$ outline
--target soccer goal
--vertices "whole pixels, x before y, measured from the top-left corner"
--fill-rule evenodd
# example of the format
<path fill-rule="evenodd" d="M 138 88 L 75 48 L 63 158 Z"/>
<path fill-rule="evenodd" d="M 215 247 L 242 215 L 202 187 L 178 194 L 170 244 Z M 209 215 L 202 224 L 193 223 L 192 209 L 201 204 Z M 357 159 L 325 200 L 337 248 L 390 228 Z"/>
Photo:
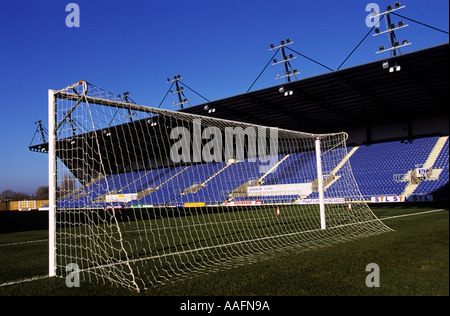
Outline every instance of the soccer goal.
<path fill-rule="evenodd" d="M 49 276 L 65 277 L 69 268 L 76 267 L 82 279 L 118 285 L 139 291 L 152 287 L 223 270 L 390 231 L 372 212 L 361 196 L 351 169 L 345 133 L 327 134 L 311 134 L 191 114 L 184 111 L 171 111 L 139 105 L 122 96 L 109 93 L 83 80 L 59 91 L 49 90 Z"/>

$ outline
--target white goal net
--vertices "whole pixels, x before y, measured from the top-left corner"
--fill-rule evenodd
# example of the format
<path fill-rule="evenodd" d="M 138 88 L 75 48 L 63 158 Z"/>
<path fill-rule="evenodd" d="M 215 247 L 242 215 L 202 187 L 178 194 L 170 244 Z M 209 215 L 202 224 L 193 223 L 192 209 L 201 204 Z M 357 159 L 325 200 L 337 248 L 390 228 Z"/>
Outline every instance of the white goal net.
<path fill-rule="evenodd" d="M 50 257 L 49 276 L 65 276 L 67 267 L 77 266 L 83 279 L 111 283 L 140 291 L 147 288 L 253 263 L 390 231 L 372 212 L 362 198 L 351 170 L 345 133 L 317 135 L 279 129 L 137 105 L 86 82 L 81 81 L 59 91 L 49 90 Z"/>

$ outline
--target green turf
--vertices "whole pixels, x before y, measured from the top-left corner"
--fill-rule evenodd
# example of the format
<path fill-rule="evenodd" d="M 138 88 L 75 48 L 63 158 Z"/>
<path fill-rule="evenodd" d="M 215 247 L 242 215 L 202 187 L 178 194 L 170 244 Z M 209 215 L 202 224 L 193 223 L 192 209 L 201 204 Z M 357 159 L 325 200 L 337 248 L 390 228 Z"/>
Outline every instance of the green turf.
<path fill-rule="evenodd" d="M 0 284 L 30 278 L 43 276 L 41 279 L 9 285 L 0 286 L 0 295 L 71 295 L 90 296 L 97 295 L 184 296 L 281 296 L 356 295 L 361 296 L 386 295 L 449 296 L 449 215 L 448 210 L 418 215 L 386 219 L 385 223 L 396 231 L 298 254 L 293 254 L 274 259 L 197 277 L 177 283 L 150 289 L 140 293 L 112 286 L 82 281 L 80 288 L 67 288 L 64 278 L 46 278 L 47 270 L 47 231 L 36 231 L 4 234 L 0 235 Z M 432 208 L 382 207 L 374 210 L 380 218 L 424 212 Z M 377 263 L 380 268 L 380 288 L 367 288 L 365 281 L 368 274 L 365 270 L 368 263 Z"/>

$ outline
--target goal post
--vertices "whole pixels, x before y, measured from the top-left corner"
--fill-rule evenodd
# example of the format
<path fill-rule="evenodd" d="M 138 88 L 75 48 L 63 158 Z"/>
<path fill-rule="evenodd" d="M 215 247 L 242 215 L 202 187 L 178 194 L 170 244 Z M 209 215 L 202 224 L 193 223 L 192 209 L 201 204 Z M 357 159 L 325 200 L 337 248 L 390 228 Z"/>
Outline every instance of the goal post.
<path fill-rule="evenodd" d="M 56 276 L 56 175 L 56 161 L 57 159 L 55 147 L 56 137 L 56 104 L 53 90 L 48 90 L 48 110 L 49 132 L 48 155 L 48 171 L 49 193 L 49 210 L 48 221 L 49 225 L 48 248 L 49 257 L 48 270 L 49 277 L 53 277 Z"/>
<path fill-rule="evenodd" d="M 321 141 L 319 137 L 315 141 L 316 158 L 317 168 L 318 191 L 319 197 L 320 218 L 321 224 L 321 229 L 326 229 L 325 207 L 324 198 L 323 178 L 322 163 Z"/>
<path fill-rule="evenodd" d="M 78 266 L 82 279 L 113 284 L 139 291 L 147 288 L 253 263 L 390 231 L 388 227 L 378 220 L 361 196 L 350 166 L 345 133 L 312 134 L 192 114 L 185 111 L 171 111 L 137 104 L 83 81 L 57 91 L 49 91 L 49 276 L 64 276 L 67 267 Z"/>

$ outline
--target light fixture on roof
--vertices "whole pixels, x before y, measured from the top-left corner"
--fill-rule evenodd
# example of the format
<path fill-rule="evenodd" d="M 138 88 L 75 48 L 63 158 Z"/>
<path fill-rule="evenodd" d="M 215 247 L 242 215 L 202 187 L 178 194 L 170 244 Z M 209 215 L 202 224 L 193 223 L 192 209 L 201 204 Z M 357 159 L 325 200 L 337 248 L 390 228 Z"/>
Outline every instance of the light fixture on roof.
<path fill-rule="evenodd" d="M 189 103 L 183 92 L 184 91 L 184 87 L 179 85 L 179 81 L 184 78 L 180 75 L 175 75 L 171 81 L 169 77 L 167 80 L 167 83 L 171 83 L 175 85 L 175 91 L 169 89 L 170 94 L 177 94 L 179 103 L 173 102 L 173 106 L 180 106 L 182 110 L 185 107 L 183 106 L 185 103 Z M 184 98 L 181 97 L 183 96 Z"/>
<path fill-rule="evenodd" d="M 287 90 L 282 86 L 281 86 L 278 91 L 286 97 L 288 96 L 292 96 L 294 94 L 293 90 Z"/>
<path fill-rule="evenodd" d="M 294 76 L 299 73 L 298 71 L 294 71 L 290 62 L 291 61 L 297 58 L 297 57 L 292 54 L 286 54 L 286 52 L 285 47 L 294 43 L 288 38 L 285 40 L 280 41 L 280 46 L 275 47 L 275 45 L 271 44 L 270 46 L 270 50 L 272 50 L 277 49 L 281 51 L 281 59 L 273 59 L 273 65 L 283 64 L 284 68 L 284 75 L 277 74 L 276 78 L 274 79 L 280 79 L 285 78 L 287 82 L 291 82 L 291 76 Z"/>
<path fill-rule="evenodd" d="M 268 50 L 273 50 L 287 46 L 292 44 L 295 42 L 292 42 L 288 37 L 288 39 L 280 41 L 280 45 L 278 46 L 273 45 L 275 44 L 270 44 L 270 49 Z"/>
<path fill-rule="evenodd" d="M 394 67 L 390 67 L 389 72 L 392 73 L 401 71 L 401 67 L 400 66 L 396 66 Z"/>
<path fill-rule="evenodd" d="M 382 65 L 382 68 L 389 71 L 389 73 L 392 73 L 401 71 L 401 66 L 396 63 L 392 66 L 390 65 L 389 61 L 384 61 Z"/>
<path fill-rule="evenodd" d="M 400 49 L 407 46 L 412 44 L 407 41 L 401 41 L 405 44 L 400 45 L 400 41 L 398 41 L 395 31 L 410 26 L 402 21 L 398 22 L 398 24 L 392 22 L 390 13 L 404 8 L 407 6 L 402 6 L 400 2 L 396 2 L 393 7 L 391 4 L 387 6 L 386 12 L 378 14 L 377 17 L 382 16 L 386 16 L 386 30 L 382 31 L 378 28 L 375 29 L 375 34 L 372 36 L 377 36 L 383 34 L 387 34 L 389 39 L 390 47 L 386 49 L 382 46 L 379 47 L 379 51 L 375 53 L 377 54 L 385 52 L 390 52 L 391 56 L 396 56 L 401 53 Z"/>
<path fill-rule="evenodd" d="M 217 110 L 213 107 L 208 106 L 210 105 L 205 105 L 204 108 L 204 110 L 208 112 L 209 113 L 215 113 L 216 111 Z"/>
<path fill-rule="evenodd" d="M 159 124 L 157 122 L 152 120 L 153 119 L 148 119 L 147 121 L 147 125 L 148 124 L 152 127 L 156 126 L 157 125 Z"/>

